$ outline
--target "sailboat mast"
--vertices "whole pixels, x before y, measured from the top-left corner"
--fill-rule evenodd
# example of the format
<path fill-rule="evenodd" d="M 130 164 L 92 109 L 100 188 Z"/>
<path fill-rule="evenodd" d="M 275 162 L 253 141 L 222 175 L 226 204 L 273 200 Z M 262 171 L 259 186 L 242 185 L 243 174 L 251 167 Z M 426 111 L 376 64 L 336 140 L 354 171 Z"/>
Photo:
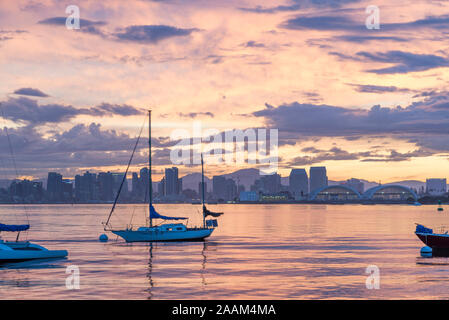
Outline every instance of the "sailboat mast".
<path fill-rule="evenodd" d="M 203 229 L 205 226 L 205 193 L 204 176 L 204 170 L 203 159 L 203 155 L 201 152 L 201 157 L 202 175 L 202 201 L 203 209 L 202 207 L 203 213 Z"/>
<path fill-rule="evenodd" d="M 205 202 L 205 198 L 204 181 L 204 175 L 203 160 L 203 156 L 201 153 L 201 157 L 202 173 L 202 203 L 204 206 Z"/>
<path fill-rule="evenodd" d="M 152 168 L 151 149 L 151 110 L 148 110 L 149 122 L 149 138 L 148 142 L 149 146 L 149 154 L 148 158 L 149 164 L 149 222 L 151 228 L 152 226 L 151 210 L 152 204 L 152 198 L 153 194 L 152 189 Z"/>

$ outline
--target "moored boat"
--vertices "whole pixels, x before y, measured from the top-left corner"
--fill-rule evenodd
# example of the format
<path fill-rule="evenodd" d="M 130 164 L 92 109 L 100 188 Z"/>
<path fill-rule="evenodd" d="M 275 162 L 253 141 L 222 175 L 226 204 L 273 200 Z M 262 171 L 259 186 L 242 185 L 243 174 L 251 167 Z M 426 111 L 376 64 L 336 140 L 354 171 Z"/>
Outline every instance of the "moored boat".
<path fill-rule="evenodd" d="M 130 159 L 120 187 L 110 213 L 107 220 L 104 224 L 104 230 L 109 231 L 121 237 L 127 242 L 149 242 L 172 241 L 193 241 L 202 240 L 210 236 L 218 225 L 216 220 L 212 219 L 206 221 L 206 217 L 210 215 L 214 217 L 221 215 L 221 213 L 215 213 L 207 210 L 204 204 L 204 172 L 202 173 L 203 185 L 203 225 L 200 227 L 189 227 L 183 223 L 164 223 L 164 221 L 188 220 L 184 217 L 171 217 L 162 215 L 157 212 L 153 206 L 152 181 L 151 141 L 151 111 L 148 112 L 149 122 L 149 155 L 148 159 L 149 171 L 149 186 L 148 190 L 149 198 L 149 214 L 148 218 L 149 225 L 139 227 L 135 230 L 131 225 L 123 229 L 116 229 L 111 227 L 110 220 L 114 210 L 135 151 L 140 138 L 140 134 L 136 142 L 133 152 Z M 155 221 L 162 221 L 160 224 L 155 224 Z M 201 156 L 202 168 L 203 172 L 203 160 Z"/>
<path fill-rule="evenodd" d="M 419 224 L 417 224 L 416 228 L 415 233 L 420 240 L 425 244 L 432 249 L 434 255 L 442 254 L 449 255 L 449 232 L 447 231 L 440 233 L 434 233 L 433 229 L 431 229 Z"/>
<path fill-rule="evenodd" d="M 0 239 L 0 264 L 5 264 L 21 262 L 33 260 L 59 258 L 65 258 L 69 253 L 65 250 L 49 250 L 42 246 L 26 241 L 19 241 L 19 236 L 21 231 L 25 231 L 29 229 L 29 225 L 10 225 L 0 224 L 0 231 L 19 232 L 15 241 L 5 241 Z"/>

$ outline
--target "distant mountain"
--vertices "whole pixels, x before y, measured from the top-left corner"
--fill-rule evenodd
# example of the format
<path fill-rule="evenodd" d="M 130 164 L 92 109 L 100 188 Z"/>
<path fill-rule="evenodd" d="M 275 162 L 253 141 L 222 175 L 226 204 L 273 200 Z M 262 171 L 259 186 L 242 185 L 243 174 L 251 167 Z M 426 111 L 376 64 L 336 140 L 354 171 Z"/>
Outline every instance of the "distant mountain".
<path fill-rule="evenodd" d="M 421 187 L 426 187 L 426 182 L 424 182 L 416 180 L 402 180 L 404 181 L 400 181 L 388 183 L 384 183 L 383 185 L 399 185 L 407 187 L 419 191 Z M 375 187 L 379 185 L 379 183 L 378 182 L 374 182 L 361 179 L 359 179 L 360 181 L 364 183 L 364 189 L 365 191 L 373 187 Z M 342 183 L 346 181 L 335 181 L 329 180 L 328 184 L 331 185 L 337 185 Z"/>
<path fill-rule="evenodd" d="M 259 169 L 250 168 L 248 169 L 243 169 L 236 171 L 232 173 L 223 175 L 224 177 L 233 179 L 237 184 L 243 185 L 245 186 L 245 190 L 249 190 L 251 185 L 253 185 L 255 181 L 256 180 L 260 178 L 259 171 Z"/>
<path fill-rule="evenodd" d="M 359 179 L 360 181 L 364 183 L 364 189 L 365 191 L 371 188 L 379 185 L 378 183 L 369 181 L 363 179 Z M 346 180 L 342 181 L 337 181 L 329 180 L 328 183 L 328 185 L 339 185 L 346 182 Z"/>
<path fill-rule="evenodd" d="M 245 186 L 245 190 L 249 190 L 250 186 L 254 184 L 255 180 L 260 178 L 258 169 L 249 168 L 251 169 L 243 169 L 227 174 L 222 175 L 228 179 L 233 179 L 236 183 Z M 183 176 L 182 179 L 183 189 L 190 189 L 198 191 L 198 187 L 201 180 L 201 173 L 193 173 Z M 207 187 L 207 191 L 212 193 L 212 179 L 205 176 L 205 180 Z"/>
<path fill-rule="evenodd" d="M 401 181 L 390 183 L 387 184 L 395 184 L 408 187 L 408 188 L 415 189 L 419 191 L 421 187 L 426 187 L 426 182 L 424 182 L 416 180 L 403 180 L 405 181 Z"/>
<path fill-rule="evenodd" d="M 187 189 L 191 189 L 197 192 L 198 192 L 199 184 L 201 181 L 201 173 L 192 173 L 186 175 L 182 177 L 182 187 L 184 190 Z M 204 179 L 206 185 L 207 191 L 208 192 L 212 192 L 212 180 L 205 176 Z"/>

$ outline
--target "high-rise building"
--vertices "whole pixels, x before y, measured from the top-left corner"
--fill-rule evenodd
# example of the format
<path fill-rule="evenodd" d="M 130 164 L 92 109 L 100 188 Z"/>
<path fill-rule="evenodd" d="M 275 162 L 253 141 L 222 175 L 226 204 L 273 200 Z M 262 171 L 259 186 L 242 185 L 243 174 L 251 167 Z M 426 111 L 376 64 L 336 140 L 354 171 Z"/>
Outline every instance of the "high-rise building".
<path fill-rule="evenodd" d="M 72 202 L 73 200 L 73 184 L 71 180 L 67 179 L 63 179 L 62 181 L 63 197 L 64 200 Z"/>
<path fill-rule="evenodd" d="M 305 169 L 292 169 L 289 176 L 289 190 L 293 197 L 298 200 L 302 199 L 307 196 L 309 190 L 308 177 Z"/>
<path fill-rule="evenodd" d="M 218 200 L 223 199 L 221 200 L 225 200 L 226 196 L 226 178 L 222 176 L 213 176 L 212 183 L 213 191 L 213 195 L 214 199 Z"/>
<path fill-rule="evenodd" d="M 47 192 L 48 194 L 50 199 L 55 201 L 59 201 L 63 200 L 63 192 L 62 175 L 58 173 L 54 172 L 50 172 L 48 173 L 47 186 Z"/>
<path fill-rule="evenodd" d="M 131 190 L 132 198 L 135 199 L 139 199 L 143 198 L 143 194 L 144 192 L 142 189 L 138 174 L 134 172 L 133 174 L 132 172 L 132 192 Z"/>
<path fill-rule="evenodd" d="M 364 190 L 364 183 L 358 179 L 353 178 L 349 179 L 345 182 L 341 184 L 352 188 L 358 192 L 359 194 L 363 194 Z"/>
<path fill-rule="evenodd" d="M 447 183 L 445 178 L 443 179 L 426 179 L 426 191 L 429 195 L 436 196 L 445 194 L 447 190 Z"/>
<path fill-rule="evenodd" d="M 251 187 L 251 191 L 254 191 L 258 193 L 267 194 L 275 194 L 280 192 L 281 190 L 281 178 L 279 174 L 275 173 L 274 174 L 261 176 L 260 178 L 255 180 L 254 184 Z"/>
<path fill-rule="evenodd" d="M 309 174 L 310 178 L 310 194 L 311 194 L 316 190 L 320 188 L 328 186 L 328 179 L 326 169 L 326 167 L 311 167 L 310 170 Z"/>
<path fill-rule="evenodd" d="M 75 178 L 75 196 L 78 201 L 90 201 L 98 199 L 97 184 L 96 174 L 86 171 L 83 176 L 77 175 Z"/>
<path fill-rule="evenodd" d="M 100 172 L 98 175 L 97 179 L 98 183 L 99 199 L 105 201 L 111 201 L 114 199 L 114 195 L 113 191 L 114 183 L 113 175 L 109 172 Z"/>
<path fill-rule="evenodd" d="M 149 191 L 149 169 L 146 167 L 145 167 L 140 170 L 140 179 L 141 191 L 145 199 L 148 199 Z"/>
<path fill-rule="evenodd" d="M 123 180 L 123 184 L 120 195 L 123 196 L 128 196 L 128 182 L 126 178 L 124 180 L 124 177 L 125 173 L 112 173 L 113 181 L 113 193 L 114 197 L 116 196 L 122 182 Z"/>
<path fill-rule="evenodd" d="M 237 186 L 234 180 L 232 179 L 226 179 L 225 186 L 225 195 L 224 200 L 229 201 L 234 201 L 237 197 Z"/>
<path fill-rule="evenodd" d="M 178 168 L 174 167 L 170 168 L 166 168 L 165 171 L 165 194 L 166 196 L 173 195 L 177 195 L 181 192 L 180 188 L 182 188 L 182 182 L 179 181 L 178 176 Z"/>
<path fill-rule="evenodd" d="M 9 187 L 9 193 L 14 200 L 30 202 L 41 201 L 43 196 L 43 191 L 42 182 L 32 181 L 26 179 L 22 180 L 16 180 L 11 183 Z"/>
<path fill-rule="evenodd" d="M 281 178 L 279 174 L 275 173 L 270 175 L 265 175 L 261 177 L 263 187 L 266 193 L 271 194 L 275 194 L 280 192 L 281 190 Z"/>

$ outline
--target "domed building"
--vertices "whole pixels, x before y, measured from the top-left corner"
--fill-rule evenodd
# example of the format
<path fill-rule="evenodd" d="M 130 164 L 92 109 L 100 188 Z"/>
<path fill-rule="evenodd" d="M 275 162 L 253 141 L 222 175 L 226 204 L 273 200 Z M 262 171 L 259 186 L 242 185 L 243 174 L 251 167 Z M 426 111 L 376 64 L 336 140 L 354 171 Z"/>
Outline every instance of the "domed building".
<path fill-rule="evenodd" d="M 312 192 L 310 196 L 310 200 L 315 201 L 355 201 L 361 199 L 361 195 L 354 189 L 348 186 L 344 185 L 334 185 L 332 186 L 328 186 L 320 188 Z"/>
<path fill-rule="evenodd" d="M 410 200 L 417 201 L 418 197 L 415 192 L 411 189 L 404 186 L 398 185 L 381 185 L 368 189 L 363 195 L 363 199 L 382 201 L 408 201 Z"/>

